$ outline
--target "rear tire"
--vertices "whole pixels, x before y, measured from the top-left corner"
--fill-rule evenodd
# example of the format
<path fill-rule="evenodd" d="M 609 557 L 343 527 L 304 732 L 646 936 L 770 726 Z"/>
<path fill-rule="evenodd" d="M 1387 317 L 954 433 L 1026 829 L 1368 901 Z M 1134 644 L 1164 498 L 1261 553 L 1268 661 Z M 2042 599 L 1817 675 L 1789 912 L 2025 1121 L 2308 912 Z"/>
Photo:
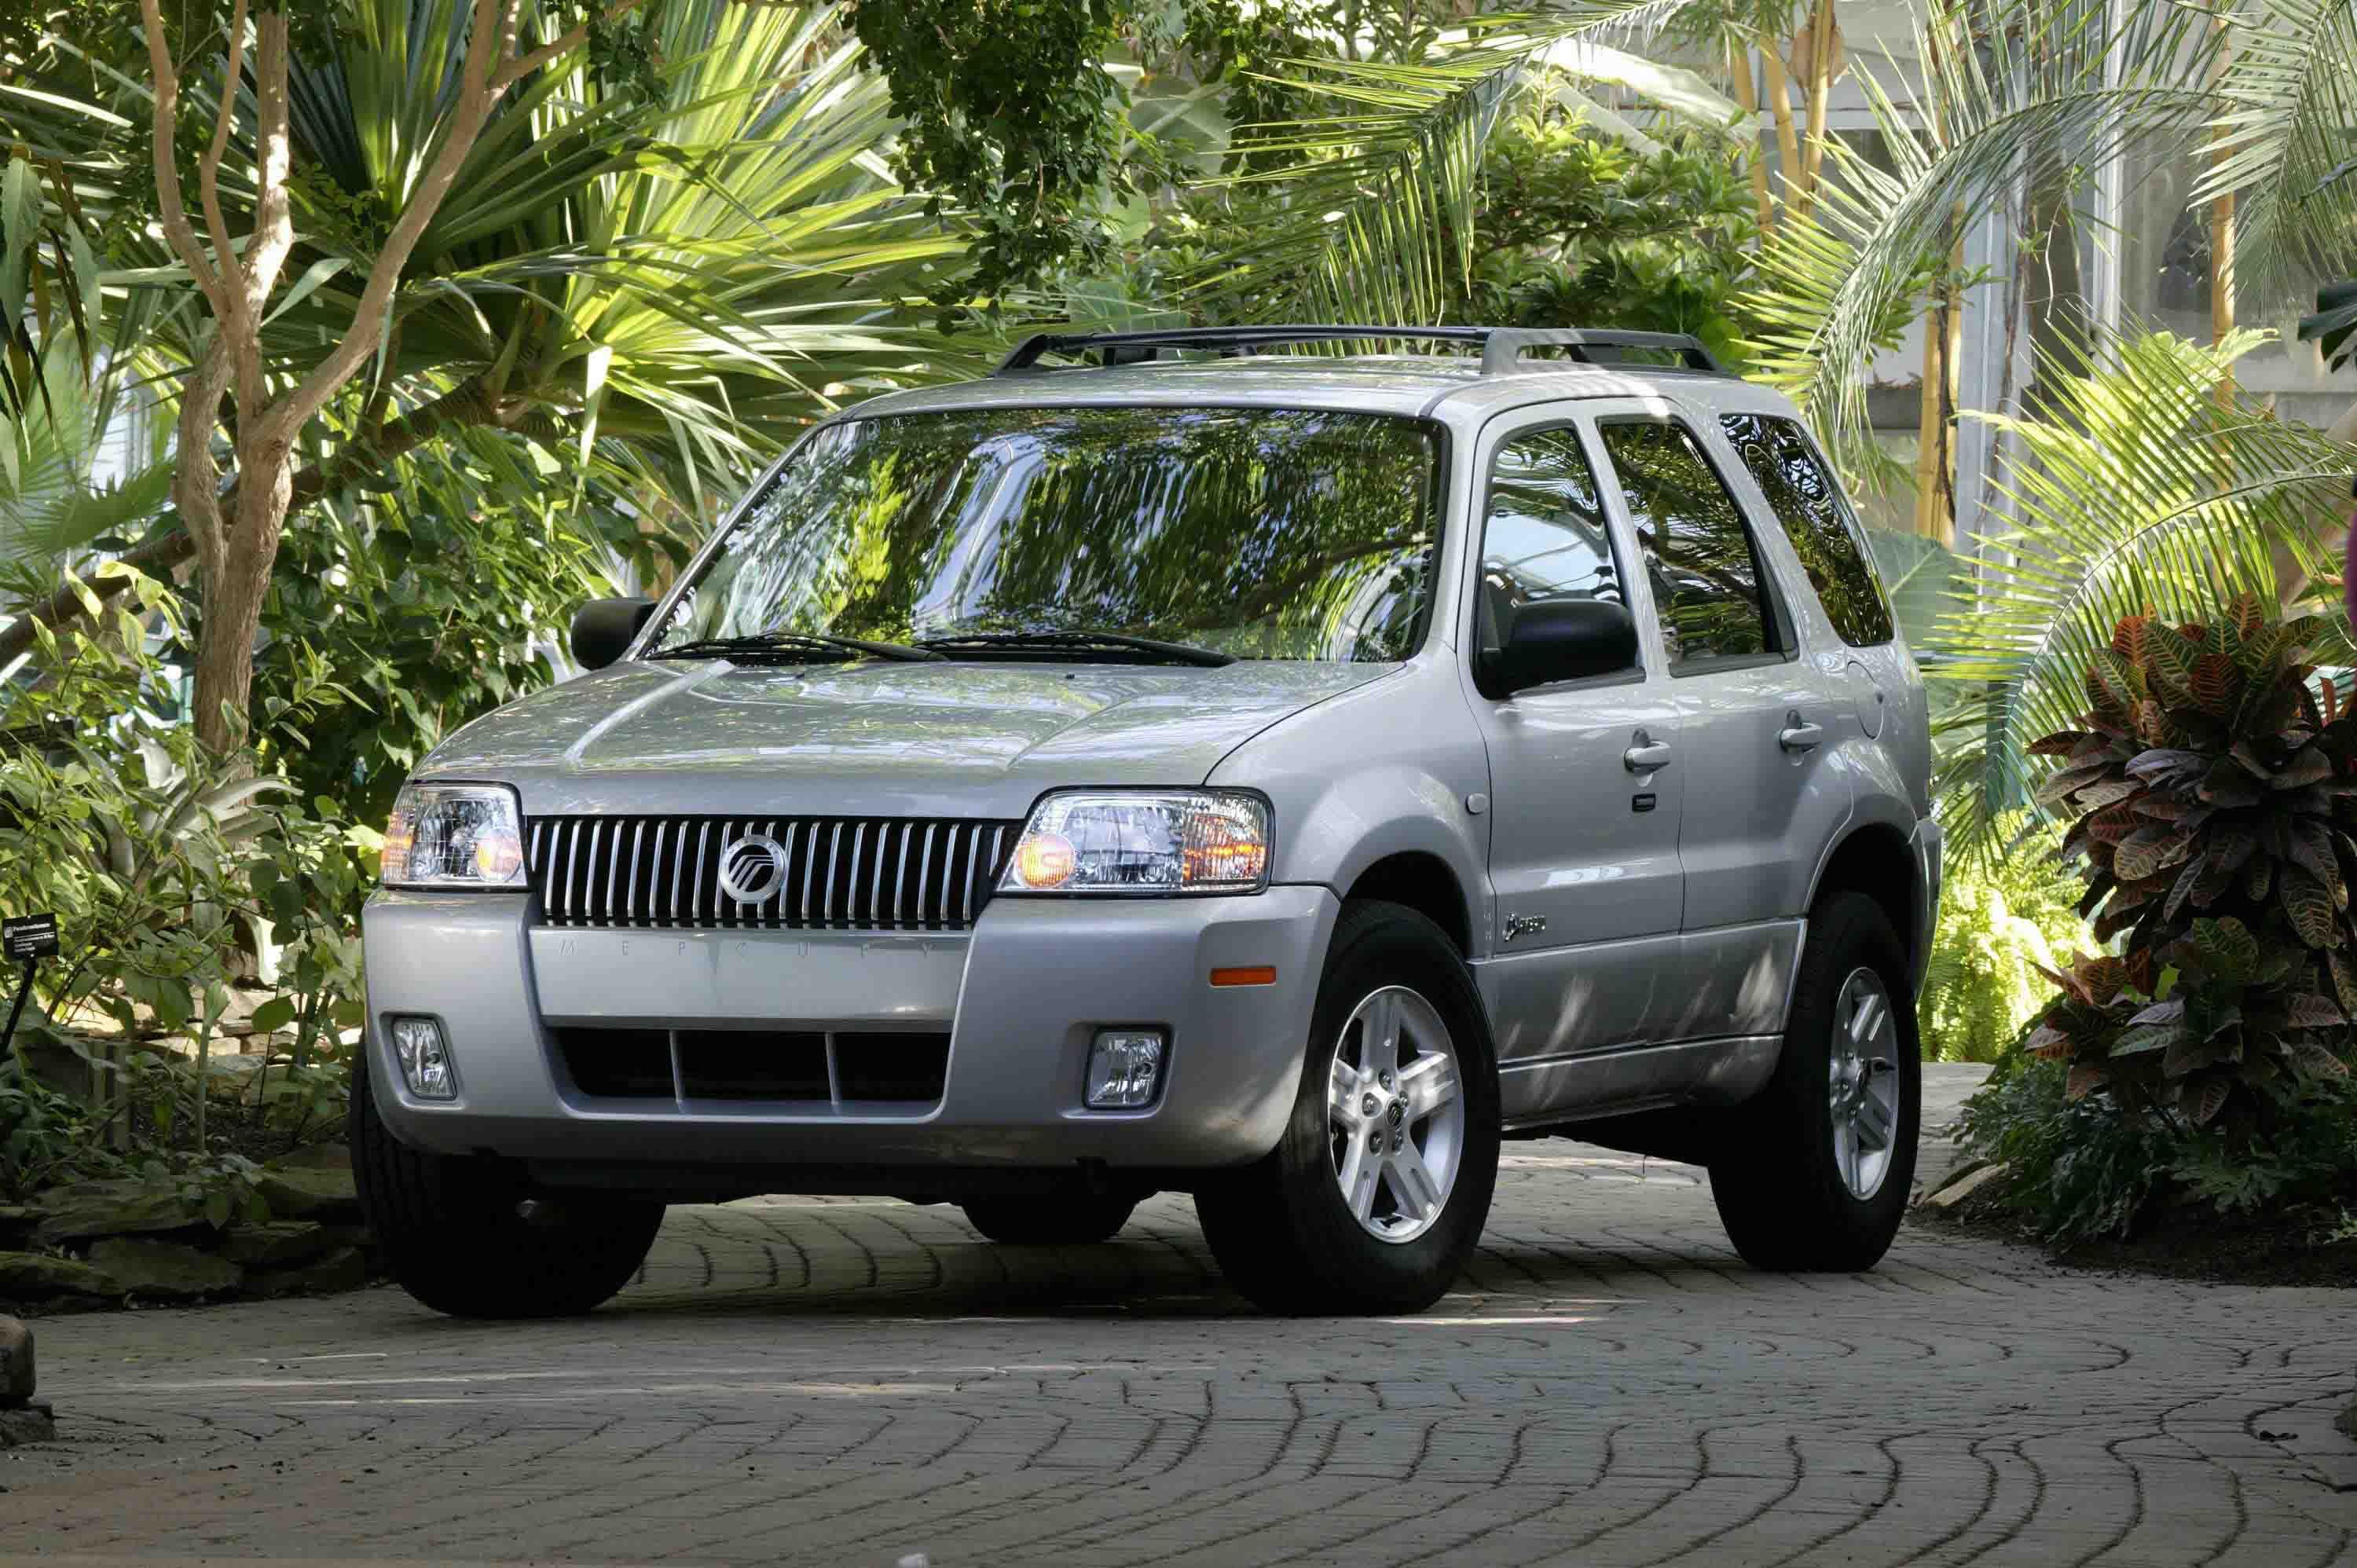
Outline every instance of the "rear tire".
<path fill-rule="evenodd" d="M 1878 904 L 1861 894 L 1835 893 L 1813 910 L 1777 1069 L 1765 1089 L 1729 1115 L 1728 1137 L 1709 1165 L 1714 1200 L 1737 1252 L 1756 1268 L 1777 1272 L 1859 1272 L 1875 1266 L 1892 1242 L 1908 1202 L 1916 1161 L 1921 1089 L 1920 1050 L 1909 972 L 1899 940 Z"/>
<path fill-rule="evenodd" d="M 996 1197 L 970 1199 L 961 1205 L 969 1223 L 988 1240 L 1006 1245 L 1092 1245 L 1110 1240 L 1125 1226 L 1139 1199 L 1106 1196 L 1030 1199 Z"/>
<path fill-rule="evenodd" d="M 349 1138 L 361 1208 L 394 1278 L 414 1299 L 437 1311 L 461 1317 L 515 1319 L 574 1316 L 590 1311 L 623 1287 L 642 1264 L 663 1214 L 662 1204 L 592 1194 L 555 1200 L 554 1214 L 527 1221 L 518 1208 L 531 1193 L 513 1168 L 488 1159 L 434 1155 L 400 1144 L 376 1110 L 366 1060 L 355 1066 L 349 1115 Z"/>
<path fill-rule="evenodd" d="M 1277 1147 L 1258 1162 L 1199 1190 L 1195 1201 L 1208 1244 L 1232 1285 L 1265 1310 L 1286 1313 L 1414 1313 L 1433 1305 L 1458 1278 L 1479 1240 L 1493 1196 L 1500 1138 L 1497 1080 L 1486 1017 L 1463 960 L 1438 928 L 1419 913 L 1398 905 L 1363 900 L 1345 905 L 1332 935 L 1293 1112 Z M 1380 1138 L 1382 1152 L 1371 1159 L 1363 1153 Z"/>

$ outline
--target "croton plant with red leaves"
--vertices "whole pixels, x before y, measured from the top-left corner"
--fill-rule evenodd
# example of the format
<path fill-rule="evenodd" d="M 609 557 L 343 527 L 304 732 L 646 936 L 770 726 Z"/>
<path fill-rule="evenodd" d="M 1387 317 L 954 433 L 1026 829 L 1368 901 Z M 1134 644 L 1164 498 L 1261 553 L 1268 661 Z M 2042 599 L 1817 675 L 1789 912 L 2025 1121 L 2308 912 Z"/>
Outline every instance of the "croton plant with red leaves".
<path fill-rule="evenodd" d="M 2325 631 L 2320 619 L 2278 623 L 2246 594 L 2217 623 L 2171 626 L 2151 617 L 2126 618 L 2084 675 L 2090 707 L 2081 727 L 2045 737 L 2032 750 L 2063 759 L 2040 787 L 2040 799 L 2075 815 L 2058 854 L 2083 863 L 2089 886 L 2079 910 L 2118 954 L 2074 957 L 2053 980 L 2063 989 L 2024 1042 L 2031 1052 L 2069 1062 L 2072 1097 L 2103 1089 L 2134 1110 L 2171 1106 L 2198 1123 L 2211 1122 L 2237 1100 L 2296 1073 L 2346 1074 L 2357 1007 L 2357 929 L 2350 918 L 2349 882 L 2357 866 L 2357 725 L 2330 682 L 2312 684 L 2307 646 Z"/>

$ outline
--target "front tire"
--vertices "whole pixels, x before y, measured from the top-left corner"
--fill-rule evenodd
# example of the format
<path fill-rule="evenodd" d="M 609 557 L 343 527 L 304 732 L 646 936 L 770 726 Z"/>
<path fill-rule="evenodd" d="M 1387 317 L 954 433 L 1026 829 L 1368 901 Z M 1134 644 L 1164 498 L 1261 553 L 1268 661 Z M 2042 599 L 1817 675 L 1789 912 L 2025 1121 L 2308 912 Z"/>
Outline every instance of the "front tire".
<path fill-rule="evenodd" d="M 1346 904 L 1334 929 L 1294 1111 L 1276 1149 L 1258 1162 L 1198 1192 L 1196 1203 L 1208 1244 L 1232 1284 L 1264 1310 L 1290 1313 L 1416 1313 L 1433 1305 L 1458 1278 L 1479 1240 L 1493 1193 L 1500 1136 L 1496 1072 L 1486 1017 L 1463 960 L 1435 924 L 1405 906 L 1369 901 Z"/>
<path fill-rule="evenodd" d="M 355 1065 L 349 1115 L 349 1138 L 361 1210 L 396 1282 L 422 1305 L 455 1316 L 500 1319 L 552 1317 L 586 1314 L 626 1285 L 643 1262 L 663 1215 L 662 1204 L 596 1195 L 567 1196 L 547 1213 L 527 1220 L 519 1208 L 531 1194 L 511 1168 L 488 1159 L 437 1155 L 397 1142 L 375 1108 L 368 1065 Z"/>
<path fill-rule="evenodd" d="M 1778 1066 L 1768 1086 L 1730 1115 L 1729 1137 L 1709 1166 L 1714 1200 L 1737 1252 L 1756 1268 L 1779 1272 L 1859 1272 L 1873 1267 L 1887 1251 L 1901 1221 L 1913 1177 L 1920 1118 L 1921 1065 L 1914 1007 L 1902 948 L 1880 906 L 1861 894 L 1834 894 L 1813 911 Z"/>
<path fill-rule="evenodd" d="M 975 1198 L 961 1204 L 969 1223 L 989 1241 L 1008 1245 L 1090 1245 L 1108 1240 L 1124 1227 L 1136 1205 L 1137 1198 L 1105 1196 L 1031 1200 L 1016 1198 Z"/>

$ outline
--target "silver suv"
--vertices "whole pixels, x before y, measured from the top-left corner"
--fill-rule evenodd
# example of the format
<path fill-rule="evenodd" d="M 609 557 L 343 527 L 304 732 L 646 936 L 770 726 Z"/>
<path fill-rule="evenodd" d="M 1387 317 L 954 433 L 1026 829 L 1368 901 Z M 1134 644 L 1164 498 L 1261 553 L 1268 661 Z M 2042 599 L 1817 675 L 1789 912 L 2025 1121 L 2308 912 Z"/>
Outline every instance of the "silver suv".
<path fill-rule="evenodd" d="M 1417 1311 L 1448 1289 L 1483 1230 L 1502 1140 L 1557 1134 L 1704 1164 L 1735 1247 L 1760 1268 L 1859 1270 L 1880 1257 L 1898 1225 L 1916 1156 L 1919 1070 L 1912 1007 L 1940 884 L 1925 697 L 1849 505 L 1791 404 L 1718 369 L 1698 342 L 1649 334 L 1342 327 L 1034 338 L 985 380 L 882 397 L 815 426 L 757 487 L 662 601 L 599 601 L 580 612 L 571 645 L 591 674 L 517 702 L 453 734 L 402 792 L 365 928 L 371 1019 L 352 1128 L 363 1199 L 400 1283 L 442 1311 L 510 1316 L 587 1310 L 631 1277 L 668 1203 L 798 1190 L 959 1203 L 981 1234 L 1005 1244 L 1101 1241 L 1156 1190 L 1191 1192 L 1212 1253 L 1246 1297 L 1279 1311 Z M 1407 339 L 1455 352 L 1351 357 L 1265 349 Z"/>

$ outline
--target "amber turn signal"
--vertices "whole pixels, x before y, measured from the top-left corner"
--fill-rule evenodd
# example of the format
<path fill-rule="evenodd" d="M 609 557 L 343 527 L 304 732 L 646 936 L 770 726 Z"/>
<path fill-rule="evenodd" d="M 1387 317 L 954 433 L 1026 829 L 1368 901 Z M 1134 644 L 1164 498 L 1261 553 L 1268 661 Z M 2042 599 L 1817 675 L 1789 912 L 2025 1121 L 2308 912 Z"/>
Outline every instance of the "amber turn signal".
<path fill-rule="evenodd" d="M 1210 972 L 1210 983 L 1216 987 L 1272 985 L 1276 983 L 1276 969 L 1272 966 L 1218 967 Z"/>

